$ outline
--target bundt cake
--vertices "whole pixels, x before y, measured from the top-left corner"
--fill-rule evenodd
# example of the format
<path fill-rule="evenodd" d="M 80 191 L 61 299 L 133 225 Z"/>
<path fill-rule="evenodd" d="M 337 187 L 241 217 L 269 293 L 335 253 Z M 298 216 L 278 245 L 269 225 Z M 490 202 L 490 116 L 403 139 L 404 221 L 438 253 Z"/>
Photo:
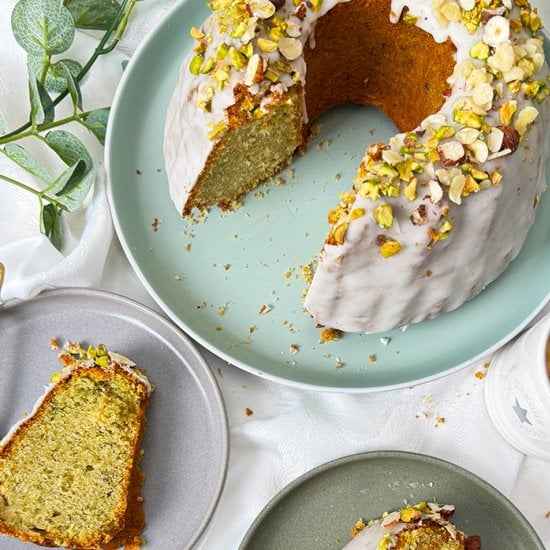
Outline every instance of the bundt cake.
<path fill-rule="evenodd" d="M 345 546 L 345 550 L 365 550 L 370 549 L 387 550 L 481 550 L 481 539 L 478 535 L 467 536 L 453 525 L 448 519 L 454 514 L 454 507 L 450 505 L 441 506 L 431 503 L 421 502 L 384 515 L 381 519 L 373 520 L 366 525 L 360 520 L 353 531 L 354 538 Z"/>
<path fill-rule="evenodd" d="M 151 386 L 131 361 L 120 355 L 108 352 L 103 345 L 85 350 L 72 343 L 60 356 L 65 366 L 61 372 L 54 375 L 45 394 L 37 403 L 32 413 L 13 427 L 0 443 L 0 533 L 12 536 L 41 545 L 88 549 L 113 548 L 126 544 L 133 548 L 139 547 L 139 535 L 144 523 L 140 490 L 143 478 L 138 465 L 141 453 L 140 446 L 145 420 L 145 410 L 150 398 Z"/>
<path fill-rule="evenodd" d="M 527 0 L 209 0 L 213 13 L 200 28 L 190 30 L 196 45 L 184 64 L 167 112 L 164 151 L 171 196 L 181 215 L 215 204 L 228 209 L 237 198 L 279 171 L 306 142 L 311 121 L 333 106 L 350 101 L 380 107 L 401 131 L 387 143 L 372 143 L 366 150 L 350 190 L 340 195 L 339 202 L 328 214 L 330 230 L 314 267 L 304 306 L 319 324 L 349 332 L 379 332 L 425 320 L 461 305 L 501 274 L 519 252 L 533 222 L 545 185 L 545 167 L 550 145 L 549 131 L 548 70 L 544 57 L 541 19 Z"/>

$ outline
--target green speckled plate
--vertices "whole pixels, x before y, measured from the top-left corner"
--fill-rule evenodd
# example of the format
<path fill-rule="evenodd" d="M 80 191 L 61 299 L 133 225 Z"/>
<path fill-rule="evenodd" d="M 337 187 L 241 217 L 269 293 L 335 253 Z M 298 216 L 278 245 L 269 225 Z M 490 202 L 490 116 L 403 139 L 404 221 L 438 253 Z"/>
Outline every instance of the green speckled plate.
<path fill-rule="evenodd" d="M 516 334 L 548 299 L 550 292 L 550 197 L 544 197 L 537 218 L 524 249 L 503 276 L 474 299 L 456 311 L 408 328 L 377 335 L 350 334 L 332 343 L 319 345 L 319 331 L 300 305 L 305 284 L 300 275 L 300 267 L 310 261 L 318 251 L 327 232 L 326 213 L 337 202 L 338 192 L 347 189 L 367 143 L 387 140 L 396 130 L 377 110 L 349 105 L 332 111 L 320 119 L 321 133 L 312 143 L 306 155 L 296 158 L 291 173 L 283 170 L 284 186 L 268 184 L 247 196 L 238 212 L 225 214 L 214 208 L 204 221 L 181 220 L 169 197 L 162 150 L 166 106 L 176 82 L 181 61 L 191 46 L 188 28 L 201 24 L 208 12 L 201 1 L 188 1 L 177 5 L 142 45 L 129 64 L 114 102 L 108 136 L 107 166 L 110 178 L 109 196 L 116 229 L 127 256 L 144 285 L 169 316 L 197 341 L 228 361 L 252 373 L 297 386 L 354 391 L 368 391 L 403 386 L 437 377 L 463 366 L 499 346 Z M 259 316 L 262 306 L 269 306 L 271 310 Z"/>
<path fill-rule="evenodd" d="M 383 451 L 358 454 L 332 461 L 305 474 L 283 489 L 264 509 L 251 526 L 241 545 L 239 550 L 285 550 L 293 547 L 302 550 L 338 550 L 349 542 L 354 524 L 360 517 L 366 520 L 379 517 L 383 512 L 401 508 L 405 499 L 409 503 L 428 501 L 455 505 L 456 511 L 452 519 L 458 528 L 471 535 L 477 534 L 481 537 L 483 550 L 544 550 L 544 546 L 530 524 L 508 499 L 493 487 L 475 475 L 451 463 L 425 455 L 394 451 Z"/>

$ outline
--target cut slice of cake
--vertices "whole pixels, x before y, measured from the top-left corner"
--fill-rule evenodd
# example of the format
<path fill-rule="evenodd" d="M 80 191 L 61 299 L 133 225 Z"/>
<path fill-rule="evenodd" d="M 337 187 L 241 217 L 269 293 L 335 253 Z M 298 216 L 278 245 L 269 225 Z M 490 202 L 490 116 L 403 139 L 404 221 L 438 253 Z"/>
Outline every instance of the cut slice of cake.
<path fill-rule="evenodd" d="M 68 344 L 60 357 L 64 365 L 62 372 L 54 374 L 44 396 L 40 398 L 31 414 L 13 427 L 0 443 L 0 532 L 42 545 L 92 549 L 129 543 L 135 547 L 144 524 L 140 492 L 143 477 L 139 469 L 140 447 L 145 421 L 145 411 L 150 399 L 151 387 L 144 375 L 134 368 L 135 364 L 121 355 L 109 352 L 102 345 L 84 350 L 77 344 Z"/>
<path fill-rule="evenodd" d="M 439 506 L 433 503 L 420 502 L 382 516 L 382 518 L 370 521 L 366 526 L 361 520 L 357 523 L 353 533 L 354 537 L 343 550 L 480 550 L 481 546 L 480 536 L 467 536 L 448 520 L 454 514 L 454 506 L 450 505 Z"/>

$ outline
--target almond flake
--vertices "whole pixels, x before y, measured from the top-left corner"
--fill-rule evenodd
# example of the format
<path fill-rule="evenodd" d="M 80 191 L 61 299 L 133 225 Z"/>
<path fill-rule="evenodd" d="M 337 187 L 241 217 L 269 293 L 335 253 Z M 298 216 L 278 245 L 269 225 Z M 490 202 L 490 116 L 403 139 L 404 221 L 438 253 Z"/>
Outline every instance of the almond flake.
<path fill-rule="evenodd" d="M 403 157 L 397 152 L 393 150 L 389 149 L 382 151 L 382 159 L 387 163 L 393 166 L 394 166 L 403 160 Z"/>
<path fill-rule="evenodd" d="M 475 87 L 472 94 L 472 101 L 486 110 L 490 110 L 493 99 L 494 92 L 493 88 L 490 83 L 485 82 Z"/>
<path fill-rule="evenodd" d="M 302 43 L 296 38 L 282 37 L 279 41 L 279 50 L 284 57 L 290 61 L 294 60 L 301 56 L 303 49 Z"/>
<path fill-rule="evenodd" d="M 492 160 L 503 157 L 511 153 L 511 149 L 507 148 L 504 149 L 498 152 L 493 153 L 489 155 L 487 160 Z"/>
<path fill-rule="evenodd" d="M 464 145 L 468 145 L 474 142 L 480 135 L 480 131 L 472 128 L 463 128 L 456 133 L 456 137 L 458 141 Z"/>
<path fill-rule="evenodd" d="M 487 61 L 490 67 L 498 71 L 505 72 L 511 70 L 514 65 L 515 57 L 514 51 L 512 45 L 506 41 L 497 45 L 494 53 Z"/>
<path fill-rule="evenodd" d="M 466 181 L 464 174 L 460 174 L 455 176 L 452 181 L 449 190 L 449 199 L 456 204 L 461 205 L 461 195 L 465 185 Z"/>
<path fill-rule="evenodd" d="M 483 41 L 490 46 L 494 47 L 508 40 L 510 35 L 510 27 L 509 20 L 502 16 L 497 15 L 490 18 L 485 27 Z"/>
<path fill-rule="evenodd" d="M 271 1 L 267 0 L 254 0 L 247 5 L 249 5 L 253 15 L 261 19 L 267 19 L 273 16 L 276 10 L 274 5 Z"/>
<path fill-rule="evenodd" d="M 451 165 L 456 163 L 460 161 L 465 155 L 465 151 L 463 145 L 459 141 L 453 140 L 443 143 L 439 148 L 439 153 L 443 156 L 442 160 L 444 165 Z"/>
<path fill-rule="evenodd" d="M 476 4 L 476 0 L 459 0 L 460 7 L 465 11 L 469 11 L 473 10 Z"/>
<path fill-rule="evenodd" d="M 250 59 L 247 66 L 244 78 L 244 83 L 246 86 L 250 86 L 261 81 L 263 76 L 263 63 L 262 59 L 259 54 L 254 54 Z"/>
<path fill-rule="evenodd" d="M 301 34 L 302 30 L 301 26 L 296 23 L 292 21 L 288 21 L 287 24 L 286 31 L 287 35 L 293 38 L 298 38 Z"/>
<path fill-rule="evenodd" d="M 539 114 L 539 112 L 534 106 L 528 106 L 520 111 L 514 124 L 514 128 L 522 135 L 526 132 L 527 126 L 535 121 Z"/>
<path fill-rule="evenodd" d="M 428 184 L 429 185 L 430 195 L 430 199 L 433 204 L 435 204 L 439 202 L 443 196 L 443 191 L 441 187 L 438 182 L 434 180 L 430 180 Z"/>
<path fill-rule="evenodd" d="M 480 140 L 476 140 L 476 141 L 468 146 L 469 150 L 473 153 L 476 161 L 481 164 L 487 161 L 488 155 L 489 154 L 488 147 L 486 143 Z"/>
<path fill-rule="evenodd" d="M 441 126 L 446 124 L 446 117 L 441 114 L 435 114 L 427 117 L 422 121 L 420 125 L 422 129 L 427 130 L 428 128 L 432 128 L 437 129 Z"/>
<path fill-rule="evenodd" d="M 439 10 L 442 15 L 446 19 L 451 22 L 460 22 L 462 18 L 460 9 L 459 5 L 455 2 L 451 1 L 443 5 Z"/>

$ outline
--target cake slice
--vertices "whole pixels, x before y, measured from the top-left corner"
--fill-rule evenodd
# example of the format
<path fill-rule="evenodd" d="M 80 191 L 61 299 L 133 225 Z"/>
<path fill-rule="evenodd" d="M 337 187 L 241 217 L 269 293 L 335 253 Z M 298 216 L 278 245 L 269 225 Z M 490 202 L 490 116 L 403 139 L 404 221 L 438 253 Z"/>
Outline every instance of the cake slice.
<path fill-rule="evenodd" d="M 422 502 L 390 513 L 365 525 L 361 520 L 357 523 L 353 533 L 354 538 L 345 546 L 344 550 L 471 550 L 480 550 L 482 544 L 478 535 L 467 536 L 449 521 L 454 512 L 454 506 L 448 505 L 442 506 L 432 503 Z"/>
<path fill-rule="evenodd" d="M 128 358 L 107 351 L 103 345 L 84 350 L 77 344 L 67 344 L 60 358 L 64 364 L 62 372 L 54 374 L 45 394 L 36 404 L 31 414 L 13 427 L 0 443 L 0 532 L 41 545 L 93 549 L 128 543 L 136 547 L 144 521 L 141 507 L 140 486 L 143 479 L 138 465 L 141 453 L 140 446 L 145 420 L 145 411 L 150 399 L 151 385 Z"/>

